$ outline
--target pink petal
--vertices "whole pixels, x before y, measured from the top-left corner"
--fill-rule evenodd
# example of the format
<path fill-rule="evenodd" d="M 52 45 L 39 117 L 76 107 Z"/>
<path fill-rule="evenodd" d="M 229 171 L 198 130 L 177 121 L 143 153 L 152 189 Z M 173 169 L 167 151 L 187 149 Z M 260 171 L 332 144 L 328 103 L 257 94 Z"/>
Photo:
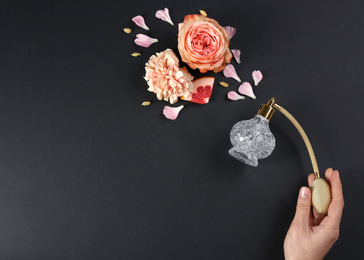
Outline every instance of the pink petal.
<path fill-rule="evenodd" d="M 238 92 L 242 94 L 250 97 L 254 99 L 256 98 L 255 94 L 253 92 L 251 84 L 248 82 L 244 82 L 243 85 L 242 83 L 238 89 Z"/>
<path fill-rule="evenodd" d="M 152 44 L 159 41 L 157 40 L 159 39 L 152 38 L 146 35 L 142 34 L 137 34 L 136 37 L 137 38 L 133 41 L 138 45 L 144 47 L 148 47 Z"/>
<path fill-rule="evenodd" d="M 236 49 L 231 49 L 231 51 L 234 57 L 238 64 L 242 63 L 241 62 L 240 58 L 241 52 L 240 50 Z"/>
<path fill-rule="evenodd" d="M 170 17 L 168 8 L 164 8 L 164 10 L 158 10 L 155 15 L 156 17 L 157 18 L 158 18 L 171 24 L 171 25 L 175 25 L 174 24 Z"/>
<path fill-rule="evenodd" d="M 262 80 L 263 76 L 261 72 L 262 71 L 256 70 L 252 72 L 252 76 L 254 80 L 254 85 L 257 86 L 261 80 Z"/>
<path fill-rule="evenodd" d="M 185 107 L 182 105 L 178 107 L 175 107 L 165 106 L 163 110 L 163 115 L 164 113 L 165 117 L 171 120 L 175 120 L 178 117 L 179 113 L 179 112 Z"/>
<path fill-rule="evenodd" d="M 144 18 L 140 15 L 137 16 L 133 18 L 132 19 L 133 22 L 135 22 L 135 24 L 142 28 L 146 30 L 150 30 L 149 29 L 145 23 Z"/>
<path fill-rule="evenodd" d="M 231 91 L 227 93 L 229 94 L 227 95 L 230 100 L 235 100 L 233 101 L 241 99 L 245 99 L 245 97 L 240 95 L 236 92 L 235 91 Z"/>
<path fill-rule="evenodd" d="M 227 32 L 229 36 L 229 40 L 230 39 L 234 36 L 236 32 L 236 28 L 229 26 L 225 26 L 224 28 Z"/>
<path fill-rule="evenodd" d="M 228 64 L 223 71 L 224 76 L 228 78 L 233 78 L 239 82 L 241 82 L 241 79 L 239 78 L 233 65 L 229 64 Z"/>

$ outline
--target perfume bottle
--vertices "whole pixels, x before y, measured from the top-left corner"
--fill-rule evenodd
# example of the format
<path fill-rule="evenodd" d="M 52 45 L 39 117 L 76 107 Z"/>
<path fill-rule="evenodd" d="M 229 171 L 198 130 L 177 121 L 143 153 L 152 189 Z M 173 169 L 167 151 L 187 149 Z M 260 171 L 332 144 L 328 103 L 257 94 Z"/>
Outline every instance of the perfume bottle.
<path fill-rule="evenodd" d="M 271 154 L 275 147 L 275 139 L 269 128 L 269 120 L 260 115 L 256 115 L 255 117 L 249 120 L 244 120 L 239 122 L 234 125 L 230 133 L 230 139 L 233 146 L 234 147 L 229 150 L 229 154 L 238 160 L 242 162 L 255 167 L 258 166 L 258 159 L 263 159 L 267 157 Z"/>

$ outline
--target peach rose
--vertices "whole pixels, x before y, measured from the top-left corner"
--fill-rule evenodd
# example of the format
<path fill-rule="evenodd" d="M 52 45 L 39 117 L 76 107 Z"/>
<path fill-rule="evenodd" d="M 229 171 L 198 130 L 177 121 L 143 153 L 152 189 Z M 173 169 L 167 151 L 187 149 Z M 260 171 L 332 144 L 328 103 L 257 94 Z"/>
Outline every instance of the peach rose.
<path fill-rule="evenodd" d="M 179 68 L 179 61 L 172 49 L 167 49 L 164 51 L 151 56 L 145 67 L 146 73 L 144 78 L 147 82 L 149 87 L 147 90 L 157 94 L 157 98 L 161 100 L 163 99 L 173 104 L 178 101 L 178 97 L 190 95 L 193 85 L 192 81 L 194 77 L 188 72 L 186 67 Z"/>
<path fill-rule="evenodd" d="M 226 63 L 230 63 L 231 58 L 233 57 L 229 49 L 229 36 L 225 29 L 221 26 L 213 19 L 200 15 L 189 15 L 185 16 L 184 22 L 179 24 L 178 45 L 178 49 L 183 62 L 185 62 L 193 69 L 198 68 L 202 74 L 213 69 L 215 73 L 221 71 L 225 68 Z"/>

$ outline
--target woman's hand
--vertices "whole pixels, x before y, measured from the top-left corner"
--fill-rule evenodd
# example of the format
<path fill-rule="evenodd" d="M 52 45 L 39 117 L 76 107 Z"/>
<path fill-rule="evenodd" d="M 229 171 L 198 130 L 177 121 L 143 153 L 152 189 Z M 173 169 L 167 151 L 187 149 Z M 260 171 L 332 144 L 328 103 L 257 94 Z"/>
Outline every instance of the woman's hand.
<path fill-rule="evenodd" d="M 330 168 L 326 170 L 325 174 L 326 180 L 331 186 L 332 200 L 329 206 L 327 215 L 323 214 L 318 214 L 315 209 L 311 210 L 311 191 L 308 187 L 303 187 L 300 189 L 295 216 L 287 233 L 284 243 L 284 251 L 285 259 L 289 260 L 306 259 L 314 260 L 319 259 L 323 259 L 330 249 L 338 239 L 339 235 L 339 229 L 344 203 L 342 188 L 342 184 L 340 179 L 339 172 Z M 307 178 L 310 186 L 315 177 L 314 174 L 310 174 Z"/>

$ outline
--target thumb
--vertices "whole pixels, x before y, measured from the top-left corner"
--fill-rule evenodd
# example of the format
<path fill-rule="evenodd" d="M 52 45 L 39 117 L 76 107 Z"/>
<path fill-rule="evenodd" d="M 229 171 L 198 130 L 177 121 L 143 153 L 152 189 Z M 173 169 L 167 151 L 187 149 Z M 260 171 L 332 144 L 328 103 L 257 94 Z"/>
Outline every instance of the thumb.
<path fill-rule="evenodd" d="M 294 222 L 299 225 L 305 227 L 309 225 L 311 216 L 311 191 L 310 189 L 306 187 L 302 187 L 300 190 L 297 202 L 296 213 L 294 218 Z"/>

